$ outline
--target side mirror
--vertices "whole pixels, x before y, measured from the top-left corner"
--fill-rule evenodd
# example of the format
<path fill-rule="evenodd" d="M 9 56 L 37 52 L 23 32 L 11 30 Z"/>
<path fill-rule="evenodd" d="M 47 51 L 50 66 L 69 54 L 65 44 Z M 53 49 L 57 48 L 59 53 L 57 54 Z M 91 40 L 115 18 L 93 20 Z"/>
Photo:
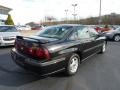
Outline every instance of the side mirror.
<path fill-rule="evenodd" d="M 101 37 L 101 34 L 98 34 L 97 37 Z"/>
<path fill-rule="evenodd" d="M 99 34 L 92 34 L 91 37 L 98 38 L 102 35 Z"/>
<path fill-rule="evenodd" d="M 96 39 L 102 36 L 99 34 L 92 36 Z"/>

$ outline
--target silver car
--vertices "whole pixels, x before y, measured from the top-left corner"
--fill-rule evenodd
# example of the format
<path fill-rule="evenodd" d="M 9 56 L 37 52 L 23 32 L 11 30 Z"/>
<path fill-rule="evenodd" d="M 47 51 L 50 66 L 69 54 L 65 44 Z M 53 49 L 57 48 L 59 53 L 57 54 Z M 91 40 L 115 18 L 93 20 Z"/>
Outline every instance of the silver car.
<path fill-rule="evenodd" d="M 105 32 L 105 37 L 106 35 L 107 39 L 111 39 L 115 41 L 120 41 L 120 27 L 114 30 L 112 30 Z"/>
<path fill-rule="evenodd" d="M 8 25 L 0 25 L 0 46 L 5 46 L 14 45 L 15 39 L 17 35 L 21 35 L 20 34 L 14 26 Z"/>

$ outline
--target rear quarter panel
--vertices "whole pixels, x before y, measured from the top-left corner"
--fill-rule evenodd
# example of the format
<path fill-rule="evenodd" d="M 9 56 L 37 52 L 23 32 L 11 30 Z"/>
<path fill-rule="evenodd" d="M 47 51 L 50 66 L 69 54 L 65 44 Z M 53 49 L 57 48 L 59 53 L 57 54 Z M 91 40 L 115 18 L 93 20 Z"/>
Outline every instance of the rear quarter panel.
<path fill-rule="evenodd" d="M 72 53 L 78 50 L 78 46 L 77 48 L 76 43 L 73 42 L 75 41 L 70 41 L 66 42 L 60 43 L 53 45 L 47 47 L 51 55 L 51 58 L 54 59 L 59 59 L 57 58 L 61 59 L 59 58 L 65 58 L 69 57 Z"/>

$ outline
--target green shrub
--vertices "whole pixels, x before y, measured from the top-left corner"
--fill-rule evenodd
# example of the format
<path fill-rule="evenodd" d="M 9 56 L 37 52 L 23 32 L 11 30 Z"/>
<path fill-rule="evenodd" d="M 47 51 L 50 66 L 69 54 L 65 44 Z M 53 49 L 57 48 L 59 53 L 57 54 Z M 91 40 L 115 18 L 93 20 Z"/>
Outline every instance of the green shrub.
<path fill-rule="evenodd" d="M 10 14 L 8 14 L 7 20 L 5 22 L 6 25 L 14 25 L 13 19 L 12 18 Z"/>

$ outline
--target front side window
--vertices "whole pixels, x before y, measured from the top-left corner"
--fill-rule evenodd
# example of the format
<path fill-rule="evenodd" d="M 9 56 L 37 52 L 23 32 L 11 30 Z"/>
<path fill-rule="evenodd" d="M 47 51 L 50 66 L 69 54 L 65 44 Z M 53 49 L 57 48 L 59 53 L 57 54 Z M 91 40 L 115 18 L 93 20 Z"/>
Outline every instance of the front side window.
<path fill-rule="evenodd" d="M 89 28 L 90 37 L 96 37 L 98 34 L 98 32 L 92 28 Z"/>
<path fill-rule="evenodd" d="M 120 28 L 115 29 L 119 31 L 120 31 Z"/>
<path fill-rule="evenodd" d="M 88 28 L 85 28 L 81 30 L 78 30 L 78 38 L 81 39 L 85 39 L 90 38 L 90 37 L 89 33 Z"/>
<path fill-rule="evenodd" d="M 49 38 L 53 38 L 60 39 L 64 37 L 69 31 L 71 28 L 72 30 L 72 26 L 54 26 L 52 27 L 48 27 L 44 29 L 38 33 L 37 32 L 37 36 Z"/>
<path fill-rule="evenodd" d="M 70 37 L 70 40 L 72 40 L 85 39 L 90 38 L 90 35 L 87 27 L 83 26 L 79 26 L 81 27 L 77 27 L 75 31 L 74 29 L 74 31 Z"/>
<path fill-rule="evenodd" d="M 17 29 L 13 26 L 0 26 L 0 32 L 17 32 Z"/>

